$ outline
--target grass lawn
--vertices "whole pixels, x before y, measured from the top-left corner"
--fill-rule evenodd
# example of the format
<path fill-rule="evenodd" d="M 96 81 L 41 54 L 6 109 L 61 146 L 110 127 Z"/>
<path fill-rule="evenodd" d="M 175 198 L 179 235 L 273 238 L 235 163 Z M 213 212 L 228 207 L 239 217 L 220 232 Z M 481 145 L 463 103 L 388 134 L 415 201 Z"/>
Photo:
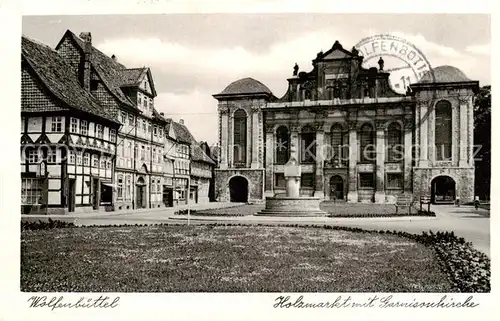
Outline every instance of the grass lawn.
<path fill-rule="evenodd" d="M 21 291 L 66 292 L 245 292 L 449 292 L 452 288 L 439 267 L 433 250 L 421 244 L 392 235 L 358 233 L 310 228 L 239 226 L 169 226 L 85 228 L 70 228 L 35 231 L 21 231 Z"/>

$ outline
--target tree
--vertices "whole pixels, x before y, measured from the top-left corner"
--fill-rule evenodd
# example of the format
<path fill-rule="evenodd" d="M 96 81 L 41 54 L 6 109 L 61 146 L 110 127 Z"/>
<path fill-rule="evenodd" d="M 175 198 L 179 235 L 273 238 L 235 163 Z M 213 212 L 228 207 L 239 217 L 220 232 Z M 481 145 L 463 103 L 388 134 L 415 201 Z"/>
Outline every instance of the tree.
<path fill-rule="evenodd" d="M 479 196 L 482 199 L 489 199 L 490 195 L 491 177 L 491 86 L 483 86 L 476 95 L 474 101 L 474 151 L 480 150 L 475 157 L 475 195 Z"/>

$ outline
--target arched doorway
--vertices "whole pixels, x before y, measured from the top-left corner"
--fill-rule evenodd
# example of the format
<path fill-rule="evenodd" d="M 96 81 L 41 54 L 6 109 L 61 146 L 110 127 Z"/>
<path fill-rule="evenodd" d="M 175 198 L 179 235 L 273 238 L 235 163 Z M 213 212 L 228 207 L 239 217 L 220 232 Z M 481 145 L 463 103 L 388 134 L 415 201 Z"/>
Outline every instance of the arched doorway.
<path fill-rule="evenodd" d="M 229 182 L 230 196 L 230 201 L 233 202 L 245 202 L 245 204 L 248 200 L 248 183 L 247 179 L 241 176 L 236 176 L 232 178 L 231 178 Z"/>
<path fill-rule="evenodd" d="M 331 200 L 335 200 L 344 199 L 344 185 L 342 177 L 338 175 L 337 175 L 330 177 L 330 198 Z"/>
<path fill-rule="evenodd" d="M 438 176 L 432 180 L 431 185 L 431 201 L 436 204 L 443 203 L 453 203 L 455 199 L 456 187 L 455 181 L 451 177 L 447 176 Z"/>
<path fill-rule="evenodd" d="M 144 178 L 140 175 L 137 180 L 136 187 L 136 208 L 146 208 L 146 186 Z"/>

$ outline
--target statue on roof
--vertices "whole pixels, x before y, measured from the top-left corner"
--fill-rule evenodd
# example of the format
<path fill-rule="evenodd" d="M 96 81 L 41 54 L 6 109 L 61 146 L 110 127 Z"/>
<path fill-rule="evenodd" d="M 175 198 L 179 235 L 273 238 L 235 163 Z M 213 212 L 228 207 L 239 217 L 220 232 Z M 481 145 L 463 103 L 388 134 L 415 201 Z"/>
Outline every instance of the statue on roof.
<path fill-rule="evenodd" d="M 357 56 L 359 52 L 358 51 L 353 45 L 353 47 L 351 51 L 354 56 Z"/>
<path fill-rule="evenodd" d="M 293 76 L 297 76 L 299 68 L 299 67 L 296 62 L 295 65 L 293 69 Z"/>
<path fill-rule="evenodd" d="M 381 56 L 378 62 L 379 66 L 379 70 L 382 71 L 383 71 L 384 65 L 384 60 L 382 58 Z"/>

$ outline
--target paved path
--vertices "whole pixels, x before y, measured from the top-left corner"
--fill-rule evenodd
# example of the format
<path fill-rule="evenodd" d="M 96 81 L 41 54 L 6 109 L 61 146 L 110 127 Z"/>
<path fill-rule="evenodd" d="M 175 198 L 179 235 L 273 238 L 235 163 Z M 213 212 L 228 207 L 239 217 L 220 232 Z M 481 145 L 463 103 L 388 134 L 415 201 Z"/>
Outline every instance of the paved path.
<path fill-rule="evenodd" d="M 490 226 L 489 211 L 482 209 L 475 210 L 472 206 L 457 207 L 450 205 L 435 205 L 430 208 L 436 213 L 436 217 L 409 217 L 387 218 L 300 218 L 278 217 L 247 216 L 239 217 L 222 217 L 190 216 L 190 224 L 203 224 L 217 222 L 227 222 L 251 224 L 280 224 L 285 223 L 347 226 L 378 230 L 393 230 L 404 231 L 417 234 L 426 231 L 453 231 L 458 236 L 463 237 L 470 242 L 479 250 L 490 256 Z M 50 216 L 54 219 L 60 219 L 73 222 L 78 225 L 143 224 L 163 223 L 172 224 L 187 224 L 187 215 L 174 215 L 174 211 L 181 209 L 181 207 L 170 209 L 123 213 L 116 213 L 105 215 L 85 215 L 56 217 Z M 201 206 L 195 209 L 216 208 L 234 206 L 234 203 L 212 203 Z M 29 219 L 39 219 L 30 215 Z M 40 216 L 46 218 L 48 216 Z"/>

